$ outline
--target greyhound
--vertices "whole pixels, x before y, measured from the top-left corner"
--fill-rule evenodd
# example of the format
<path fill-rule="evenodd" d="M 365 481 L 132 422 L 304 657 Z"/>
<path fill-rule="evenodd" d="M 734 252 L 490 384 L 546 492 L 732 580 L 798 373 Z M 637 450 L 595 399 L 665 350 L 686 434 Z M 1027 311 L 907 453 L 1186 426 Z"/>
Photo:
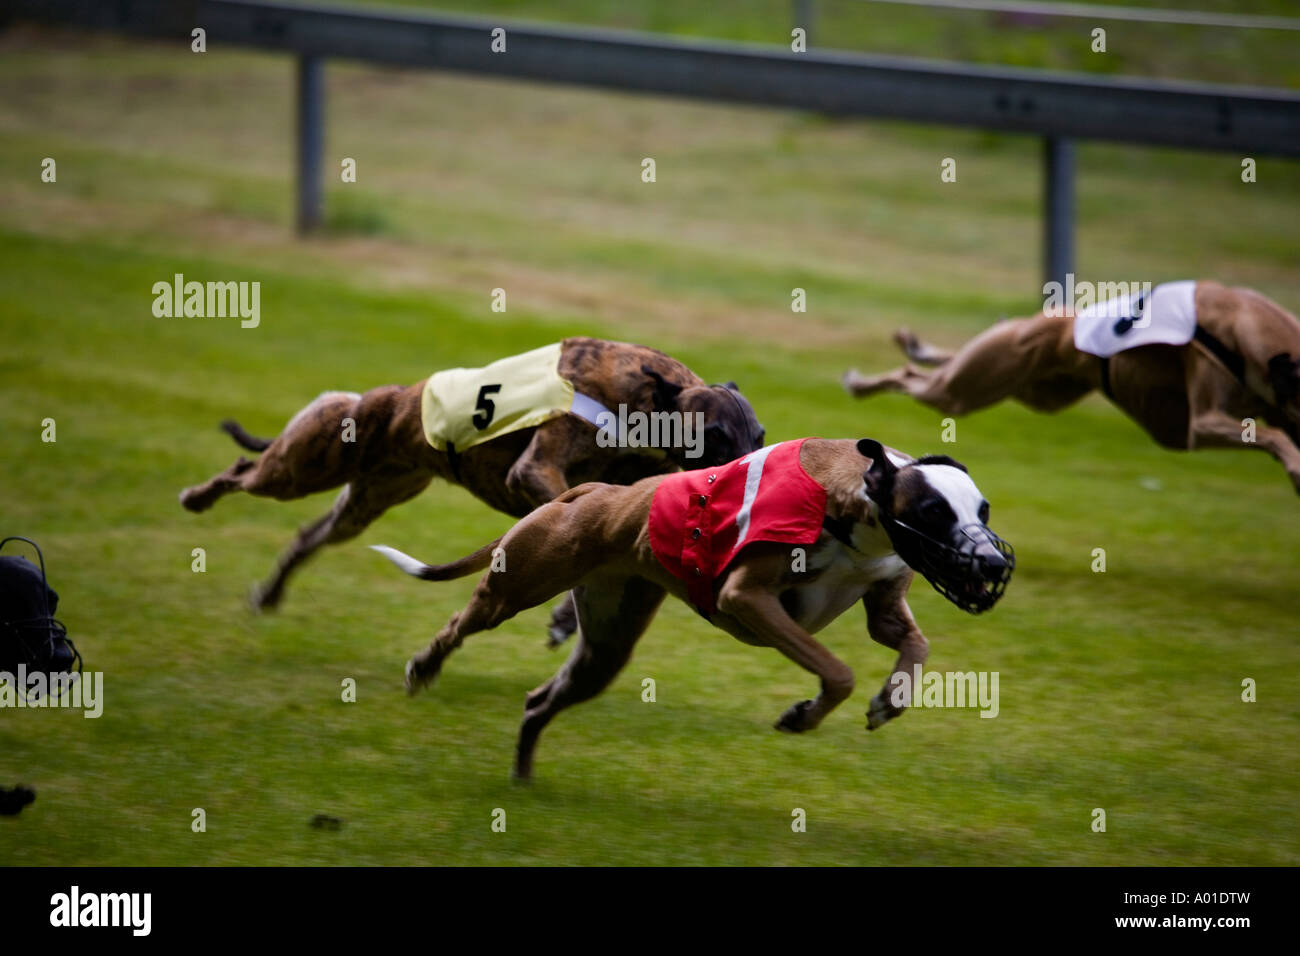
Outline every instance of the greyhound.
<path fill-rule="evenodd" d="M 788 733 L 812 730 L 853 691 L 853 672 L 812 636 L 861 600 L 870 638 L 900 653 L 893 673 L 909 673 L 927 658 L 928 646 L 905 601 L 915 568 L 951 601 L 973 614 L 989 609 L 1002 596 L 1014 567 L 1013 549 L 988 529 L 989 506 L 961 464 L 943 455 L 911 459 L 874 441 L 804 439 L 768 446 L 720 468 L 651 477 L 627 487 L 590 483 L 574 488 L 523 518 L 506 534 L 456 562 L 432 567 L 388 546 L 374 546 L 405 572 L 426 580 L 450 580 L 492 566 L 481 578 L 470 601 L 405 668 L 409 693 L 435 680 L 447 657 L 467 638 L 568 590 L 575 594 L 580 630 L 572 654 L 554 677 L 527 695 L 514 764 L 514 777 L 529 779 L 539 733 L 561 710 L 599 694 L 617 675 L 668 593 L 692 605 L 712 624 L 748 645 L 773 647 L 821 680 L 820 694 L 789 707 L 775 724 Z M 868 729 L 874 730 L 901 713 L 905 705 L 887 683 L 868 709 Z"/>
<path fill-rule="evenodd" d="M 1202 280 L 1194 283 L 1194 321 L 1185 344 L 1147 344 L 1102 358 L 1076 347 L 1074 312 L 1000 321 L 952 353 L 927 344 L 905 329 L 894 337 L 913 364 L 884 374 L 867 377 L 852 369 L 842 382 L 851 396 L 862 397 L 888 391 L 908 394 L 948 415 L 963 415 L 1011 397 L 1043 413 L 1059 411 L 1099 388 L 1163 447 L 1178 450 L 1206 448 L 1257 448 L 1268 452 L 1283 465 L 1296 490 L 1300 493 L 1300 320 L 1258 292 Z M 1253 442 L 1243 437 L 1245 419 L 1262 419 L 1270 424 L 1256 427 Z M 1116 332 L 1127 331 L 1122 318 Z"/>
<path fill-rule="evenodd" d="M 585 480 L 626 484 L 654 474 L 720 464 L 762 445 L 764 431 L 734 382 L 710 386 L 679 361 L 643 346 L 586 338 L 567 338 L 555 348 L 559 362 L 550 369 L 591 407 L 607 410 L 620 406 L 648 414 L 702 415 L 705 423 L 699 458 L 683 447 L 608 447 L 589 420 L 559 411 L 538 425 L 507 432 L 457 453 L 454 447 L 434 448 L 426 430 L 430 410 L 425 380 L 410 386 L 383 386 L 364 393 L 326 392 L 296 414 L 275 440 L 253 437 L 232 420 L 221 425 L 243 448 L 263 453 L 255 462 L 243 457 L 208 481 L 181 491 L 180 502 L 189 511 L 201 512 L 235 490 L 286 501 L 343 485 L 331 510 L 301 529 L 269 579 L 255 588 L 250 601 L 257 610 L 273 609 L 282 599 L 289 576 L 320 547 L 353 539 L 388 509 L 417 495 L 436 477 L 460 485 L 497 510 L 519 518 Z M 565 639 L 577 626 L 569 599 L 555 610 L 549 629 L 552 646 Z M 493 398 L 502 399 L 499 384 L 480 390 L 478 412 L 490 418 Z M 349 421 L 353 427 L 352 441 L 345 440 Z"/>

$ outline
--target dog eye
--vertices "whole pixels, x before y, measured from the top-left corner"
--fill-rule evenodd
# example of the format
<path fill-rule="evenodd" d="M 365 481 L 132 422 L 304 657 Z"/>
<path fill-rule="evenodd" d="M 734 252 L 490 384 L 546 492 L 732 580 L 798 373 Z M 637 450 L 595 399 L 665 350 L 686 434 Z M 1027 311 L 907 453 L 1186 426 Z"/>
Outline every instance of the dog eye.
<path fill-rule="evenodd" d="M 979 520 L 983 523 L 987 524 L 990 513 L 990 507 L 987 501 L 984 501 L 980 506 L 978 513 Z"/>

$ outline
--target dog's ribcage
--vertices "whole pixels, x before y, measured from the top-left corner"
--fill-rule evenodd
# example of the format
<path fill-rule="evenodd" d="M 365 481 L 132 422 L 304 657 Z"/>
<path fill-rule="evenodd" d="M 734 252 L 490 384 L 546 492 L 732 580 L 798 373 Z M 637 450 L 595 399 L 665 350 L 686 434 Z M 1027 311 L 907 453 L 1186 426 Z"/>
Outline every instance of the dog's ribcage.
<path fill-rule="evenodd" d="M 895 577 L 905 572 L 907 566 L 893 551 L 883 531 L 859 524 L 854 527 L 852 548 L 826 533 L 809 551 L 807 560 L 808 582 L 797 584 L 782 595 L 782 601 L 788 612 L 808 633 L 817 633 L 858 602 L 873 582 Z"/>

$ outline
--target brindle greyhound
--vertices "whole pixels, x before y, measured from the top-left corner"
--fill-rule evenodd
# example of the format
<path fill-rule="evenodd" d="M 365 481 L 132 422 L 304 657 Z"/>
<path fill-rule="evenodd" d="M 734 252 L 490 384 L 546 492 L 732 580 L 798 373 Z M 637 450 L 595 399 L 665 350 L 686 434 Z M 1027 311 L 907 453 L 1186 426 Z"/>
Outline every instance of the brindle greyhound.
<path fill-rule="evenodd" d="M 180 503 L 190 511 L 203 512 L 224 495 L 236 490 L 287 501 L 343 485 L 331 511 L 302 528 L 268 580 L 253 590 L 252 603 L 259 610 L 274 608 L 282 599 L 289 576 L 321 546 L 351 540 L 390 508 L 419 494 L 435 477 L 461 486 L 494 508 L 518 518 L 583 482 L 597 480 L 621 485 L 680 468 L 710 467 L 762 446 L 764 430 L 735 384 L 709 385 L 683 364 L 660 352 L 642 346 L 587 338 L 570 338 L 563 341 L 558 372 L 580 392 L 613 409 L 624 403 L 630 411 L 703 413 L 703 454 L 690 459 L 685 448 L 599 447 L 594 426 L 570 413 L 471 447 L 452 458 L 431 446 L 422 428 L 421 398 L 424 384 L 380 386 L 365 393 L 325 392 L 293 417 L 275 440 L 255 438 L 231 420 L 221 425 L 242 447 L 263 453 L 255 462 L 243 457 L 208 481 L 181 491 Z M 557 607 L 550 626 L 551 643 L 562 641 L 576 626 L 571 599 Z M 355 421 L 355 441 L 343 442 L 343 420 Z"/>
<path fill-rule="evenodd" d="M 912 362 L 937 367 L 929 372 L 911 364 L 883 375 L 865 376 L 852 369 L 844 376 L 844 388 L 858 398 L 886 391 L 903 392 L 949 415 L 962 415 L 1011 397 L 1038 411 L 1056 412 L 1099 387 L 1162 446 L 1177 450 L 1204 448 L 1257 448 L 1268 452 L 1284 466 L 1294 486 L 1300 492 L 1300 320 L 1258 292 L 1201 280 L 1195 290 L 1197 337 L 1184 346 L 1148 345 L 1121 352 L 1106 360 L 1077 350 L 1073 341 L 1073 313 L 1001 321 L 953 352 L 934 348 L 903 329 L 894 336 Z M 1243 419 L 1267 419 L 1256 428 L 1254 444 L 1243 440 Z"/>
<path fill-rule="evenodd" d="M 928 646 L 905 601 L 915 565 L 951 600 L 972 613 L 989 608 L 1000 597 L 1015 563 L 1009 546 L 987 529 L 988 505 L 962 465 L 943 455 L 913 460 L 872 440 L 806 440 L 787 458 L 822 501 L 811 514 L 812 540 L 797 571 L 789 544 L 737 538 L 735 555 L 712 582 L 712 623 L 746 644 L 774 648 L 821 679 L 820 695 L 789 707 L 775 727 L 797 733 L 815 728 L 854 688 L 853 672 L 812 636 L 860 600 L 865 607 L 870 638 L 900 653 L 893 673 L 908 673 L 927 658 Z M 575 595 L 580 628 L 577 644 L 556 676 L 527 695 L 514 768 L 516 778 L 530 777 L 534 748 L 543 727 L 563 709 L 599 694 L 622 669 L 667 592 L 691 603 L 689 583 L 671 572 L 655 553 L 652 505 L 661 486 L 671 499 L 682 494 L 680 476 L 656 476 L 625 488 L 593 483 L 577 487 L 528 515 L 503 536 L 450 565 L 428 566 L 390 547 L 375 547 L 406 572 L 426 580 L 449 580 L 490 566 L 500 554 L 505 566 L 483 574 L 470 601 L 406 667 L 406 683 L 410 693 L 434 680 L 447 657 L 471 634 L 491 628 L 567 590 Z M 868 710 L 868 730 L 900 715 L 905 705 L 887 682 Z M 760 465 L 739 478 L 751 503 L 771 474 Z M 735 464 L 743 466 L 779 445 L 746 456 Z"/>

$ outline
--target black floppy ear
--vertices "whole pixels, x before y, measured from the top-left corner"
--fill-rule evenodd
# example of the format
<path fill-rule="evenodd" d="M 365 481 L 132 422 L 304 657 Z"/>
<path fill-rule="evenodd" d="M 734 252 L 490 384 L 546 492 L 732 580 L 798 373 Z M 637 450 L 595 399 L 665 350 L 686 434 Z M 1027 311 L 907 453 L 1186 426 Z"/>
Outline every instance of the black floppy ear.
<path fill-rule="evenodd" d="M 660 411 L 670 411 L 676 409 L 676 399 L 683 389 L 682 386 L 669 382 L 647 365 L 642 365 L 642 371 L 651 378 L 654 383 L 653 401 L 654 409 Z"/>
<path fill-rule="evenodd" d="M 863 475 L 867 488 L 867 495 L 874 498 L 876 494 L 886 489 L 891 484 L 898 467 L 889 458 L 880 442 L 865 437 L 857 442 L 857 450 L 863 456 L 871 459 L 871 466 Z"/>
<path fill-rule="evenodd" d="M 940 455 L 930 454 L 915 460 L 914 464 L 919 465 L 931 464 L 938 465 L 947 465 L 968 473 L 968 469 L 961 463 L 946 455 Z"/>

